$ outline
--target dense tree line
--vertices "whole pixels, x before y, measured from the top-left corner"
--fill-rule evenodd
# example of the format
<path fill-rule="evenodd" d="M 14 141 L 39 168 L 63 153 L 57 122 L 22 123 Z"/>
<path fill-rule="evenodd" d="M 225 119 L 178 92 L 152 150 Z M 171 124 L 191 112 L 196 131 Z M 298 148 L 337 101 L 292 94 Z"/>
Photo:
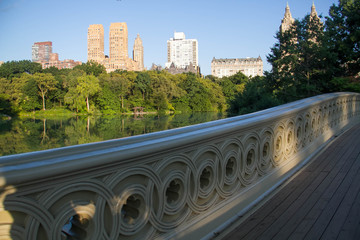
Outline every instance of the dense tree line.
<path fill-rule="evenodd" d="M 302 20 L 296 20 L 290 30 L 276 33 L 276 42 L 267 58 L 272 67 L 271 72 L 266 72 L 264 77 L 249 78 L 240 73 L 230 77 L 217 78 L 213 76 L 201 77 L 190 73 L 173 75 L 165 71 L 145 71 L 139 72 L 117 71 L 108 74 L 102 65 L 90 62 L 80 65 L 71 70 L 67 69 L 60 70 L 52 68 L 42 70 L 40 65 L 29 61 L 7 62 L 0 66 L 0 110 L 3 114 L 12 115 L 21 112 L 29 112 L 39 110 L 62 108 L 78 113 L 85 113 L 89 114 L 98 113 L 109 114 L 131 112 L 134 107 L 144 107 L 146 112 L 157 111 L 179 111 L 183 112 L 202 111 L 228 111 L 234 114 L 241 114 L 255 111 L 323 93 L 341 91 L 351 91 L 360 92 L 359 74 L 360 70 L 360 0 L 339 0 L 338 5 L 334 4 L 329 11 L 329 15 L 323 23 L 307 15 Z"/>
<path fill-rule="evenodd" d="M 202 78 L 192 73 L 172 75 L 165 71 L 144 71 L 140 72 L 118 71 L 107 73 L 102 65 L 91 62 L 86 63 L 71 69 L 60 70 L 55 68 L 43 69 L 36 63 L 25 61 L 6 62 L 0 68 L 0 106 L 3 113 L 11 115 L 15 113 L 52 109 L 64 108 L 77 113 L 92 114 L 96 113 L 109 114 L 131 112 L 134 107 L 144 107 L 146 112 L 173 111 L 189 112 L 198 111 L 225 111 L 228 106 L 221 85 L 207 78 Z M 243 74 L 239 73 L 239 77 L 247 79 Z"/>

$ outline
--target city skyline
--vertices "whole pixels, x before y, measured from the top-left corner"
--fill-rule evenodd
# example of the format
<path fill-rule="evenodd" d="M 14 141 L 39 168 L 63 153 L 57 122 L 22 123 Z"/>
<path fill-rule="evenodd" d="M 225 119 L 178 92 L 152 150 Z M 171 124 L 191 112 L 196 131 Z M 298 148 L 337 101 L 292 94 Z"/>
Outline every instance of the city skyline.
<path fill-rule="evenodd" d="M 5 24 L 0 24 L 0 30 L 2 34 L 0 38 L 0 61 L 23 60 L 31 60 L 31 47 L 34 42 L 52 41 L 54 45 L 54 51 L 60 54 L 63 59 L 74 59 L 87 62 L 87 27 L 92 24 L 103 24 L 105 37 L 109 35 L 109 22 L 127 22 L 129 31 L 129 42 L 133 43 L 138 33 L 141 36 L 144 48 L 144 66 L 149 69 L 152 63 L 163 65 L 167 60 L 167 49 L 166 42 L 176 32 L 185 32 L 188 39 L 198 39 L 199 49 L 199 65 L 203 74 L 207 75 L 211 73 L 211 59 L 216 58 L 243 58 L 255 56 L 260 56 L 264 61 L 264 70 L 270 70 L 271 66 L 267 63 L 266 58 L 276 41 L 274 37 L 281 23 L 287 2 L 290 6 L 292 17 L 296 19 L 301 19 L 311 11 L 313 0 L 306 0 L 299 2 L 294 0 L 286 1 L 271 1 L 261 0 L 254 2 L 227 1 L 198 1 L 194 2 L 186 0 L 180 3 L 164 1 L 149 1 L 136 0 L 108 1 L 104 2 L 95 0 L 73 2 L 69 1 L 44 1 L 11 0 L 7 1 L 0 1 L 0 21 Z M 320 0 L 314 2 L 319 15 L 328 16 L 328 11 L 331 5 L 338 2 L 337 0 Z M 109 45 L 105 42 L 105 52 L 109 52 Z M 42 14 L 35 14 L 37 10 Z M 133 50 L 130 45 L 129 51 Z M 133 55 L 129 52 L 129 56 Z"/>

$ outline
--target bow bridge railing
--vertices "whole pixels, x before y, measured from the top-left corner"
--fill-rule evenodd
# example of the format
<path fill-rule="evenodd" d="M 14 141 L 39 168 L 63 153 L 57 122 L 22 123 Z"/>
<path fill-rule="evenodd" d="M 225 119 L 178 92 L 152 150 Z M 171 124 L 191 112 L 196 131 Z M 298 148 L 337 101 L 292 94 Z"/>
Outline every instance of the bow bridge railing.
<path fill-rule="evenodd" d="M 2 157 L 0 159 L 0 185 L 1 191 L 0 228 L 0 238 L 25 239 L 191 239 L 210 238 L 287 178 L 325 145 L 334 136 L 350 126 L 360 122 L 360 95 L 353 93 L 337 93 L 317 96 L 255 113 L 172 130 L 115 140 Z"/>

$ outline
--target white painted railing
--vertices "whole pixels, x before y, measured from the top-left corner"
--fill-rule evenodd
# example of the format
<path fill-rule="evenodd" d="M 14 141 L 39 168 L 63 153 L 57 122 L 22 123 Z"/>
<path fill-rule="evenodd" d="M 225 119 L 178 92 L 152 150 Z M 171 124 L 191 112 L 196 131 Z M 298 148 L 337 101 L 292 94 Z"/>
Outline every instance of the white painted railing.
<path fill-rule="evenodd" d="M 193 239 L 210 238 L 213 234 L 242 213 L 289 176 L 319 150 L 335 135 L 352 125 L 360 122 L 360 95 L 353 93 L 339 93 L 317 96 L 255 113 L 172 130 L 115 140 L 3 157 L 0 158 L 0 180 L 1 196 L 0 223 L 0 238 L 25 239 L 67 239 L 66 234 L 76 239 Z"/>

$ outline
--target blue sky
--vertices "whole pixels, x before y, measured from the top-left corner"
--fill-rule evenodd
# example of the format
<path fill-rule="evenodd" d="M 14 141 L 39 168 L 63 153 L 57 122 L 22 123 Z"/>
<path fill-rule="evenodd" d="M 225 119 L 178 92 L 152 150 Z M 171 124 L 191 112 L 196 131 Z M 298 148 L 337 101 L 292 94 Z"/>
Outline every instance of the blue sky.
<path fill-rule="evenodd" d="M 267 63 L 266 58 L 275 42 L 275 36 L 284 15 L 286 5 L 288 1 L 293 18 L 301 19 L 310 12 L 313 0 L 256 0 L 252 1 L 234 0 L 152 0 L 20 0 L 0 0 L 0 61 L 31 59 L 31 47 L 34 42 L 53 41 L 53 51 L 59 54 L 60 60 L 71 59 L 87 62 L 87 30 L 90 24 L 103 24 L 105 33 L 105 53 L 108 54 L 109 30 L 110 22 L 126 22 L 128 27 L 129 51 L 130 57 L 136 35 L 139 33 L 144 45 L 144 64 L 149 69 L 152 63 L 164 65 L 167 60 L 167 40 L 173 36 L 174 31 L 185 33 L 186 38 L 197 39 L 199 46 L 199 64 L 204 75 L 211 74 L 211 58 L 240 58 L 261 56 L 264 62 L 264 70 L 270 70 L 271 66 Z M 337 4 L 338 0 L 314 0 L 318 14 L 326 16 L 331 5 Z"/>

